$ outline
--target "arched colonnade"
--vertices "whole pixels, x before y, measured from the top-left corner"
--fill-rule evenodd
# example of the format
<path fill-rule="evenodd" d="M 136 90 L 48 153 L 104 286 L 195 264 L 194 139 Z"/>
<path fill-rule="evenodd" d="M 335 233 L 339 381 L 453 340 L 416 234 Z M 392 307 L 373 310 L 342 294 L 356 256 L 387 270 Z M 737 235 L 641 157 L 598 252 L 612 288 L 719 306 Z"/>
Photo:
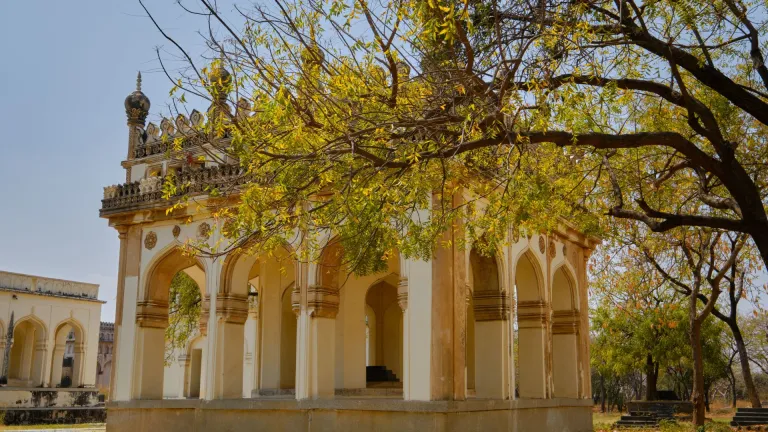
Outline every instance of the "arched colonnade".
<path fill-rule="evenodd" d="M 267 255 L 235 254 L 217 259 L 191 257 L 183 253 L 178 240 L 155 252 L 142 248 L 134 321 L 124 323 L 123 334 L 134 338 L 131 356 L 118 352 L 132 349 L 125 341 L 119 345 L 117 357 L 134 359 L 130 382 L 117 380 L 116 400 L 173 397 L 212 399 L 255 397 L 333 398 L 337 393 L 365 394 L 363 389 L 381 387 L 401 389 L 404 399 L 437 400 L 432 384 L 441 370 L 434 354 L 442 329 L 434 325 L 436 312 L 435 282 L 443 271 L 438 258 L 430 262 L 406 260 L 396 254 L 387 258 L 387 270 L 364 277 L 352 276 L 344 264 L 341 244 L 327 236 L 318 263 L 295 262 L 288 247 Z M 542 236 L 524 237 L 490 255 L 472 248 L 459 252 L 465 255 L 463 280 L 455 280 L 464 309 L 456 318 L 461 345 L 460 363 L 465 397 L 496 399 L 531 398 L 584 398 L 589 396 L 586 321 L 579 312 L 585 304 L 584 252 L 576 245 Z M 168 379 L 169 365 L 164 363 L 164 333 L 168 320 L 169 288 L 172 277 L 182 270 L 196 281 L 204 301 L 199 330 L 186 349 L 175 357 L 182 372 L 177 380 Z M 565 255 L 568 248 L 575 252 L 570 258 Z M 423 352 L 433 353 L 424 361 Z"/>

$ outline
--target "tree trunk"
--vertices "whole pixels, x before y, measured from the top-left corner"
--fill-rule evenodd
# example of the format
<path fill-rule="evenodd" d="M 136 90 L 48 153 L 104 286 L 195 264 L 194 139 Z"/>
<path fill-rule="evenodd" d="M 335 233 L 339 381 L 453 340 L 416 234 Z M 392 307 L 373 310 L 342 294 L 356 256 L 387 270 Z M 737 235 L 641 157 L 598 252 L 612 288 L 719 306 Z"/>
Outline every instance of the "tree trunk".
<path fill-rule="evenodd" d="M 710 386 L 705 386 L 705 394 L 704 392 L 705 398 L 705 406 L 706 412 L 710 412 L 711 411 L 710 406 L 710 393 L 711 389 Z"/>
<path fill-rule="evenodd" d="M 749 360 L 744 341 L 736 320 L 734 320 L 729 324 L 739 353 L 740 364 L 742 373 L 744 379 L 747 392 L 752 408 L 761 408 L 760 398 L 755 386 L 750 367 Z"/>
<path fill-rule="evenodd" d="M 646 379 L 647 383 L 646 390 L 646 401 L 653 401 L 657 399 L 657 392 L 658 370 L 655 366 L 651 355 L 648 353 L 646 360 Z"/>
<path fill-rule="evenodd" d="M 696 426 L 703 426 L 705 421 L 706 413 L 704 381 L 703 370 L 704 372 L 703 358 L 701 342 L 701 321 L 695 318 L 695 305 L 696 299 L 692 297 L 692 309 L 690 342 L 691 342 L 693 358 L 693 383 L 691 395 L 691 399 L 693 404 L 693 424 Z"/>
<path fill-rule="evenodd" d="M 736 408 L 737 403 L 736 386 L 736 381 L 735 376 L 733 372 L 733 368 L 729 367 L 730 376 L 729 376 L 731 387 L 732 408 Z"/>
<path fill-rule="evenodd" d="M 600 383 L 601 405 L 601 412 L 604 413 L 606 412 L 606 393 L 604 376 L 601 373 L 600 378 Z"/>

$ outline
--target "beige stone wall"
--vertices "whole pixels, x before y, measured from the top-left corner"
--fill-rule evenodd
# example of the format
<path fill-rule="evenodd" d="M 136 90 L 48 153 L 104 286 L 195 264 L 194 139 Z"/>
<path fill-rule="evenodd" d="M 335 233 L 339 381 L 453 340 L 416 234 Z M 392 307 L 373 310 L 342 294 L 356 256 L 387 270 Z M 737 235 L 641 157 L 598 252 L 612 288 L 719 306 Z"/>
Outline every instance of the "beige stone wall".
<path fill-rule="evenodd" d="M 524 401 L 411 402 L 391 400 L 370 400 L 294 401 L 289 400 L 259 401 L 159 401 L 112 403 L 108 405 L 108 432 L 133 432 L 137 430 L 153 430 L 193 432 L 199 431 L 286 430 L 300 430 L 310 432 L 358 432 L 362 430 L 381 432 L 539 432 L 592 432 L 591 404 L 587 401 L 560 400 Z"/>
<path fill-rule="evenodd" d="M 102 302 L 95 299 L 80 299 L 72 297 L 14 291 L 0 291 L 0 325 L 1 339 L 0 348 L 5 349 L 7 328 L 12 311 L 14 316 L 15 328 L 20 330 L 14 337 L 14 347 L 12 347 L 10 370 L 23 372 L 21 378 L 11 383 L 16 385 L 52 387 L 60 383 L 64 351 L 66 344 L 66 337 L 70 330 L 75 329 L 75 366 L 73 386 L 95 386 L 100 317 Z M 0 368 L 3 361 L 0 356 Z M 26 343 L 27 347 L 20 347 Z"/>

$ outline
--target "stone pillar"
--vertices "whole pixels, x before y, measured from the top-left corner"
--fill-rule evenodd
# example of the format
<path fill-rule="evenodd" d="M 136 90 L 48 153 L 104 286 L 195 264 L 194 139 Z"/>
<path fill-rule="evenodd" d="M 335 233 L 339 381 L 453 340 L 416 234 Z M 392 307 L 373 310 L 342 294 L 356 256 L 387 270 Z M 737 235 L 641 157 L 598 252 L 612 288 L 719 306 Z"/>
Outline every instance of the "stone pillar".
<path fill-rule="evenodd" d="M 431 383 L 430 400 L 466 400 L 466 373 L 465 369 L 466 357 L 465 337 L 466 327 L 466 293 L 467 265 L 465 253 L 457 246 L 465 236 L 462 221 L 458 220 L 438 238 L 438 244 L 432 264 L 431 339 Z M 457 208 L 463 204 L 461 189 L 452 196 L 452 207 Z M 433 201 L 433 206 L 440 205 L 436 196 Z"/>
<path fill-rule="evenodd" d="M 254 391 L 258 392 L 259 384 L 260 363 L 259 324 L 259 304 L 258 297 L 250 297 L 248 305 L 248 320 L 246 323 L 246 338 L 251 351 L 251 369 L 250 384 L 244 390 L 244 394 L 249 397 L 253 395 Z"/>
<path fill-rule="evenodd" d="M 398 304 L 403 313 L 403 334 L 402 338 L 403 342 L 403 369 L 401 379 L 403 383 L 403 394 L 404 400 L 410 400 L 410 363 L 409 334 L 408 297 L 408 261 L 401 258 L 400 271 L 401 269 L 401 276 L 399 280 L 397 296 Z"/>
<path fill-rule="evenodd" d="M 206 288 L 209 299 L 209 310 L 208 323 L 206 327 L 207 336 L 206 340 L 205 367 L 203 374 L 203 381 L 204 389 L 201 389 L 201 398 L 207 400 L 212 400 L 221 398 L 223 387 L 221 386 L 222 378 L 218 376 L 221 371 L 219 363 L 222 361 L 222 354 L 224 353 L 219 351 L 218 342 L 219 337 L 226 333 L 228 336 L 231 332 L 227 333 L 225 328 L 223 333 L 219 333 L 219 317 L 218 308 L 220 277 L 222 264 L 222 260 L 217 260 L 206 258 Z M 242 353 L 242 331 L 240 333 L 241 355 Z M 239 359 L 242 362 L 242 354 Z M 229 343 L 225 346 L 229 347 Z M 242 363 L 240 368 L 242 371 Z"/>
<path fill-rule="evenodd" d="M 75 341 L 73 349 L 74 349 L 73 363 L 72 370 L 72 387 L 81 387 L 84 383 L 84 376 L 83 371 L 85 363 L 87 353 L 86 344 L 76 341 Z"/>
<path fill-rule="evenodd" d="M 120 242 L 120 248 L 118 269 L 112 364 L 110 375 L 110 389 L 109 398 L 113 401 L 124 401 L 129 400 L 133 397 L 132 388 L 135 375 L 134 371 L 137 330 L 136 320 L 138 289 L 138 278 L 140 269 L 141 247 L 141 227 L 137 225 L 132 227 L 117 225 L 117 229 Z"/>
<path fill-rule="evenodd" d="M 247 319 L 248 313 L 247 296 L 237 295 L 229 293 L 225 294 L 220 293 L 217 297 L 216 306 L 217 324 L 216 349 L 213 363 L 216 370 L 213 385 L 214 390 L 213 399 L 224 399 L 241 398 L 243 393 L 244 325 Z M 210 329 L 209 335 L 214 332 Z M 211 293 L 213 299 L 213 291 Z M 212 310 L 214 306 L 212 302 Z"/>
<path fill-rule="evenodd" d="M 136 316 L 136 335 L 135 339 L 133 371 L 134 375 L 132 399 L 144 399 L 157 400 L 163 397 L 165 339 L 165 329 L 168 324 L 168 304 L 149 300 L 138 302 Z"/>
<path fill-rule="evenodd" d="M 63 359 L 65 354 L 66 344 L 64 343 L 54 344 L 53 355 L 52 355 L 51 378 L 50 387 L 57 387 L 61 384 Z"/>
<path fill-rule="evenodd" d="M 30 379 L 33 386 L 45 386 L 46 382 L 44 375 L 45 371 L 45 361 L 48 355 L 48 344 L 47 340 L 35 340 L 34 345 L 33 361 L 30 375 Z"/>
<path fill-rule="evenodd" d="M 580 320 L 578 311 L 553 311 L 552 331 L 553 347 L 552 353 L 553 365 L 554 397 L 565 398 L 579 398 L 579 362 L 578 343 Z"/>
<path fill-rule="evenodd" d="M 297 287 L 292 294 L 292 306 L 298 317 L 296 391 L 296 399 L 333 399 L 335 394 L 335 319 L 339 309 L 339 288 L 322 286 L 317 284 L 316 266 L 305 263 L 298 263 Z"/>
<path fill-rule="evenodd" d="M 258 317 L 259 323 L 256 336 L 256 345 L 270 348 L 258 351 L 258 358 L 254 362 L 259 369 L 254 375 L 254 386 L 253 395 L 258 395 L 261 390 L 278 390 L 286 384 L 281 382 L 281 352 L 283 319 L 282 304 L 283 287 L 279 267 L 268 265 L 267 260 L 260 260 L 259 282 L 260 286 L 259 293 L 259 300 L 261 312 Z M 291 319 L 296 319 L 294 315 Z"/>
<path fill-rule="evenodd" d="M 509 399 L 509 387 L 507 381 L 510 369 L 508 352 L 509 344 L 508 324 L 510 307 L 507 296 L 505 292 L 476 290 L 473 294 L 475 321 L 475 386 L 477 398 L 494 399 Z"/>
<path fill-rule="evenodd" d="M 191 377 L 190 356 L 185 353 L 179 355 L 177 359 L 179 366 L 183 371 L 183 375 L 182 382 L 178 390 L 177 397 L 181 399 L 190 396 L 190 387 L 192 379 Z"/>
<path fill-rule="evenodd" d="M 548 398 L 547 390 L 546 365 L 547 360 L 546 355 L 547 333 L 549 310 L 549 305 L 543 301 L 519 301 L 518 306 L 518 366 L 520 371 L 518 387 L 521 398 Z"/>
<path fill-rule="evenodd" d="M 585 312 L 580 315 L 579 324 L 580 329 L 578 337 L 580 341 L 579 363 L 580 381 L 580 388 L 581 392 L 579 397 L 584 398 L 588 398 L 592 395 L 590 357 L 590 345 L 591 341 L 589 336 L 590 325 L 589 321 L 588 286 L 588 281 L 587 272 L 589 259 L 594 249 L 583 248 L 582 259 L 581 265 L 577 266 L 579 270 L 580 275 L 578 275 L 580 282 L 577 287 L 579 303 L 579 309 Z"/>

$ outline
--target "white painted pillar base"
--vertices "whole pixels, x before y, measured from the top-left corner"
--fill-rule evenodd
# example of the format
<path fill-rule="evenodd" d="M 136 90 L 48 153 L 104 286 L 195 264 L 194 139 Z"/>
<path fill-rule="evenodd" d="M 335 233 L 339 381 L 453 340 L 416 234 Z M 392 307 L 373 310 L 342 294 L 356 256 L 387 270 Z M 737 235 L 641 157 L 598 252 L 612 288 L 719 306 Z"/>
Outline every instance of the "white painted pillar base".
<path fill-rule="evenodd" d="M 235 323 L 219 322 L 217 332 L 218 331 L 215 363 L 217 371 L 216 372 L 213 398 L 218 399 L 226 399 L 241 398 L 243 391 L 243 357 L 244 325 Z"/>
<path fill-rule="evenodd" d="M 335 318 L 317 317 L 310 317 L 311 353 L 311 365 L 309 398 L 314 399 L 333 399 L 335 394 Z"/>
<path fill-rule="evenodd" d="M 508 354 L 508 322 L 504 320 L 493 320 L 491 321 L 479 321 L 475 323 L 475 389 L 477 398 L 492 399 L 509 399 L 507 378 L 509 374 Z"/>
<path fill-rule="evenodd" d="M 144 327 L 138 326 L 136 330 L 136 338 L 134 368 L 133 399 L 162 399 L 163 395 L 164 359 L 165 335 L 165 329 L 161 327 Z"/>

